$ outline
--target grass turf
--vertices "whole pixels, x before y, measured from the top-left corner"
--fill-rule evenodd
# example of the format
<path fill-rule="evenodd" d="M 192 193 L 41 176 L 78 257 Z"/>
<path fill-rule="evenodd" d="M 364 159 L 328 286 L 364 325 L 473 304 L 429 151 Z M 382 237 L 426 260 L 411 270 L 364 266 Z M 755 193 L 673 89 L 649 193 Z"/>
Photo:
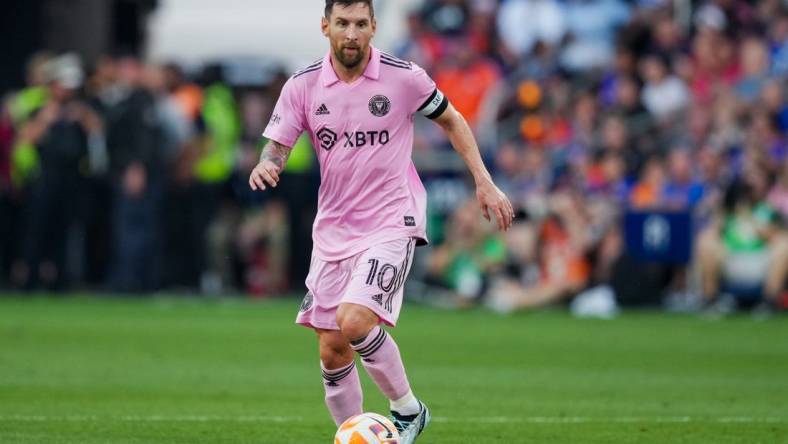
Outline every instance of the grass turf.
<path fill-rule="evenodd" d="M 758 322 L 744 316 L 713 322 L 692 317 L 643 312 L 629 313 L 614 321 L 576 320 L 556 311 L 503 317 L 477 310 L 446 312 L 408 304 L 394 334 L 400 346 L 416 393 L 429 403 L 436 418 L 419 443 L 639 443 L 788 443 L 788 323 L 784 317 Z M 0 298 L 0 443 L 234 443 L 330 443 L 334 428 L 323 404 L 316 344 L 313 333 L 291 323 L 300 300 L 255 303 L 243 301 L 147 300 L 72 298 Z M 363 372 L 366 410 L 385 412 L 388 405 Z"/>

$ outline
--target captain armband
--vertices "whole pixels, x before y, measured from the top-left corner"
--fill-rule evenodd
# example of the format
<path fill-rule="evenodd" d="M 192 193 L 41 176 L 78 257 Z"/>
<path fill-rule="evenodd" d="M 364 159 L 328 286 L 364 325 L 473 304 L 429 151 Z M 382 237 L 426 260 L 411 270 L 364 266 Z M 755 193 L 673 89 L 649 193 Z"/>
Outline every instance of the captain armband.
<path fill-rule="evenodd" d="M 448 99 L 440 90 L 436 88 L 427 100 L 422 105 L 417 111 L 430 119 L 435 119 L 441 115 L 447 108 L 449 103 Z"/>

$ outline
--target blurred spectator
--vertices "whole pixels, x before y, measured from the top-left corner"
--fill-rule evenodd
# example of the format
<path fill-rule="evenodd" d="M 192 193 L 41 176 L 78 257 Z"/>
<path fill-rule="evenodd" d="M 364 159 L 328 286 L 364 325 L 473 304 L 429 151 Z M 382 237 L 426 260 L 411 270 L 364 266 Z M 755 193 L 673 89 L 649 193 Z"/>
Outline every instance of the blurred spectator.
<path fill-rule="evenodd" d="M 642 92 L 642 101 L 647 110 L 659 120 L 664 120 L 669 118 L 677 112 L 682 110 L 687 105 L 689 98 L 686 86 L 680 78 L 669 74 L 667 62 L 662 58 L 656 55 L 645 56 L 641 63 L 641 75 L 646 80 Z"/>
<path fill-rule="evenodd" d="M 505 46 L 518 57 L 527 57 L 539 42 L 552 46 L 559 44 L 565 33 L 565 18 L 559 2 L 553 0 L 504 0 L 498 12 L 497 29 Z"/>
<path fill-rule="evenodd" d="M 97 105 L 105 121 L 109 159 L 109 170 L 112 192 L 112 256 L 108 281 L 110 289 L 124 292 L 156 290 L 160 283 L 159 273 L 161 265 L 158 261 L 161 257 L 159 233 L 161 212 L 162 181 L 166 156 L 161 122 L 157 113 L 155 97 L 145 87 L 144 67 L 136 56 L 123 54 L 113 60 L 111 70 L 114 74 L 114 79 L 97 92 Z"/>
<path fill-rule="evenodd" d="M 202 261 L 196 255 L 203 251 L 201 241 L 196 236 L 192 227 L 195 223 L 194 200 L 199 198 L 194 191 L 194 166 L 199 153 L 198 125 L 203 104 L 203 91 L 200 86 L 189 81 L 180 67 L 173 64 L 164 66 L 164 80 L 167 93 L 167 100 L 175 106 L 182 133 L 175 150 L 175 156 L 166 177 L 166 194 L 164 198 L 165 217 L 163 221 L 164 244 L 166 248 L 163 272 L 163 280 L 167 286 L 197 289 Z"/>
<path fill-rule="evenodd" d="M 465 0 L 426 0 L 421 13 L 424 21 L 431 30 L 439 34 L 448 35 L 455 35 L 463 33 L 467 28 L 470 18 L 470 11 Z"/>
<path fill-rule="evenodd" d="M 666 174 L 663 161 L 660 157 L 655 156 L 647 160 L 642 170 L 640 178 L 634 186 L 630 194 L 629 201 L 631 207 L 637 209 L 654 209 L 663 206 L 663 192 L 666 180 Z"/>
<path fill-rule="evenodd" d="M 761 101 L 765 110 L 770 114 L 775 121 L 777 127 L 782 134 L 788 134 L 788 100 L 786 100 L 785 89 L 784 83 L 776 79 L 772 79 L 766 83 L 762 91 L 761 97 Z"/>
<path fill-rule="evenodd" d="M 53 55 L 46 52 L 42 52 L 33 55 L 28 63 L 26 73 L 27 86 L 12 96 L 8 103 L 8 111 L 13 124 L 17 131 L 25 124 L 32 114 L 41 109 L 49 99 L 48 77 L 52 74 L 49 70 Z M 13 181 L 18 185 L 22 185 L 36 169 L 38 162 L 35 147 L 29 144 L 18 144 L 12 151 L 12 165 L 11 172 Z"/>
<path fill-rule="evenodd" d="M 527 209 L 539 213 L 543 213 L 538 209 L 544 206 L 543 200 L 550 187 L 550 170 L 544 150 L 535 147 L 527 148 L 511 142 L 506 144 L 499 149 L 496 161 L 496 166 L 499 172 L 496 179 L 496 183 L 500 183 L 502 188 L 506 192 L 514 206 L 519 209 Z"/>
<path fill-rule="evenodd" d="M 630 16 L 629 6 L 624 2 L 617 0 L 568 0 L 564 5 L 564 11 L 569 41 L 565 46 L 561 55 L 561 65 L 569 71 L 583 71 L 603 67 L 612 61 L 614 52 L 615 31 L 627 22 Z"/>
<path fill-rule="evenodd" d="M 32 55 L 26 66 L 26 87 L 12 96 L 8 103 L 8 110 L 13 123 L 18 124 L 28 118 L 31 113 L 39 109 L 46 100 L 48 91 L 46 86 L 48 73 L 47 72 L 47 66 L 53 57 L 51 53 L 44 51 Z"/>
<path fill-rule="evenodd" d="M 286 291 L 291 268 L 289 266 L 289 245 L 292 245 L 290 225 L 285 204 L 280 201 L 274 201 L 265 206 L 264 211 L 250 212 L 244 218 L 239 227 L 235 242 L 240 256 L 240 260 L 248 264 L 243 277 L 244 289 L 254 296 L 268 296 Z"/>
<path fill-rule="evenodd" d="M 485 290 L 487 277 L 502 266 L 506 255 L 505 245 L 487 225 L 481 223 L 476 201 L 472 199 L 467 201 L 454 213 L 448 225 L 445 241 L 434 249 L 429 260 L 428 273 L 432 282 L 449 289 L 461 304 L 466 304 L 480 297 Z"/>
<path fill-rule="evenodd" d="M 15 234 L 18 224 L 20 203 L 12 181 L 12 152 L 14 140 L 14 128 L 9 105 L 6 99 L 0 105 L 0 214 L 4 215 L 0 219 L 0 287 L 4 285 L 6 280 L 10 273 L 11 264 L 15 258 L 18 248 Z"/>
<path fill-rule="evenodd" d="M 88 174 L 91 166 L 88 162 L 90 137 L 102 137 L 102 124 L 99 118 L 77 94 L 84 77 L 79 59 L 72 53 L 50 59 L 44 66 L 47 102 L 36 111 L 31 111 L 26 121 L 19 129 L 14 150 L 18 152 L 25 151 L 34 155 L 34 169 L 27 170 L 29 183 L 29 199 L 26 210 L 27 218 L 24 250 L 21 261 L 15 266 L 14 275 L 15 284 L 30 289 L 41 286 L 53 290 L 63 290 L 69 283 L 69 271 L 67 267 L 67 244 L 69 236 L 79 218 L 84 176 Z M 104 144 L 94 138 L 91 142 Z"/>
<path fill-rule="evenodd" d="M 777 306 L 779 296 L 783 289 L 788 268 L 788 238 L 783 230 L 777 225 L 774 210 L 766 203 L 757 199 L 755 187 L 744 181 L 735 181 L 726 192 L 724 207 L 716 220 L 698 237 L 698 267 L 701 272 L 703 296 L 708 303 L 716 303 L 715 309 L 722 309 L 731 302 L 723 293 L 734 295 L 742 302 L 760 302 L 760 309 L 770 310 Z"/>
<path fill-rule="evenodd" d="M 776 77 L 785 77 L 788 73 L 788 14 L 783 6 L 782 10 L 777 12 L 777 17 L 772 20 L 770 29 L 768 31 L 770 51 L 772 61 L 771 72 Z"/>
<path fill-rule="evenodd" d="M 194 183 L 192 191 L 193 214 L 190 222 L 192 239 L 196 248 L 192 257 L 193 272 L 198 276 L 200 288 L 204 291 L 218 290 L 222 286 L 218 272 L 220 256 L 207 248 L 212 224 L 221 221 L 218 217 L 221 207 L 223 190 L 234 169 L 240 134 L 240 125 L 237 106 L 233 92 L 224 80 L 221 65 L 210 65 L 203 71 L 203 105 L 200 117 L 203 127 L 197 155 L 194 166 Z"/>
<path fill-rule="evenodd" d="M 693 170 L 691 155 L 687 150 L 681 149 L 675 149 L 668 155 L 668 178 L 663 191 L 662 199 L 666 208 L 673 210 L 685 210 L 692 209 L 703 197 L 703 187 L 701 183 L 695 179 L 695 174 Z"/>
<path fill-rule="evenodd" d="M 496 310 L 503 311 L 544 306 L 572 296 L 584 288 L 588 282 L 591 274 L 591 267 L 586 255 L 591 247 L 591 241 L 588 216 L 583 207 L 583 201 L 579 198 L 567 193 L 553 195 L 550 204 L 550 215 L 541 222 L 531 226 L 520 224 L 512 230 L 512 234 L 507 236 L 507 245 L 510 251 L 516 252 L 509 270 L 511 276 L 496 280 L 488 294 L 488 304 Z"/>
<path fill-rule="evenodd" d="M 203 91 L 199 86 L 186 80 L 183 70 L 177 65 L 173 64 L 169 64 L 163 67 L 166 87 L 170 94 L 173 101 L 179 108 L 182 115 L 190 122 L 194 122 L 198 117 L 203 105 Z"/>
<path fill-rule="evenodd" d="M 641 146 L 639 149 L 632 145 L 632 139 L 629 133 L 629 127 L 621 117 L 615 114 L 612 114 L 605 117 L 601 125 L 601 134 L 598 149 L 603 154 L 615 156 L 619 159 L 623 160 L 625 177 L 634 177 L 643 163 L 643 156 L 649 152 Z"/>
<path fill-rule="evenodd" d="M 626 175 L 626 166 L 622 156 L 616 153 L 602 152 L 597 155 L 592 164 L 587 167 L 586 174 L 586 182 L 585 189 L 589 192 L 614 202 L 619 203 L 626 201 L 627 194 Z"/>
<path fill-rule="evenodd" d="M 189 129 L 181 140 L 181 144 L 174 168 L 174 179 L 171 185 L 173 194 L 168 201 L 168 206 L 176 212 L 167 219 L 168 230 L 170 234 L 172 252 L 179 260 L 171 266 L 169 280 L 173 284 L 206 291 L 220 291 L 223 285 L 220 270 L 223 266 L 221 258 L 224 254 L 210 248 L 211 228 L 215 223 L 226 222 L 220 215 L 226 186 L 235 167 L 237 150 L 240 136 L 240 123 L 234 93 L 224 81 L 221 64 L 210 64 L 202 72 L 201 89 L 184 81 L 178 71 L 170 68 L 168 74 L 171 97 L 180 110 L 180 118 L 186 118 L 182 123 Z M 190 121 L 197 125 L 198 136 L 192 140 Z M 223 226 L 217 226 L 217 236 L 223 230 Z"/>
<path fill-rule="evenodd" d="M 678 22 L 672 18 L 670 14 L 660 14 L 655 19 L 651 27 L 652 39 L 653 41 L 650 46 L 649 50 L 654 53 L 661 54 L 668 57 L 676 55 L 685 48 L 683 48 L 684 33 Z"/>
<path fill-rule="evenodd" d="M 691 43 L 692 47 L 691 54 L 693 61 L 693 65 L 691 69 L 691 78 L 690 89 L 694 98 L 699 104 L 707 105 L 720 94 L 726 91 L 735 84 L 739 77 L 739 68 L 735 59 L 734 48 L 730 38 L 721 32 L 724 28 L 725 23 L 717 23 L 712 26 L 702 26 Z"/>
<path fill-rule="evenodd" d="M 781 220 L 788 221 L 788 162 L 783 162 L 776 181 L 770 190 L 767 198 L 767 202 L 770 207 L 774 208 L 779 215 Z"/>
<path fill-rule="evenodd" d="M 573 102 L 572 129 L 574 143 L 585 152 L 593 145 L 598 119 L 599 104 L 596 101 L 593 92 L 579 92 Z"/>
<path fill-rule="evenodd" d="M 437 85 L 451 101 L 453 105 L 466 119 L 472 128 L 476 125 L 482 105 L 487 93 L 501 79 L 497 66 L 483 56 L 474 52 L 467 38 L 457 38 L 447 41 L 450 56 L 444 59 L 436 68 L 434 78 Z"/>
<path fill-rule="evenodd" d="M 768 48 L 762 39 L 755 37 L 749 37 L 741 45 L 741 56 L 742 70 L 741 77 L 735 87 L 738 98 L 746 103 L 751 103 L 759 97 L 767 79 L 770 64 Z"/>
<path fill-rule="evenodd" d="M 179 100 L 179 96 L 172 93 L 172 86 L 168 77 L 170 73 L 166 67 L 151 64 L 144 68 L 142 85 L 154 97 L 154 118 L 159 124 L 162 155 L 166 164 L 171 164 L 181 153 L 194 136 L 195 130 L 189 117 L 189 111 Z"/>
<path fill-rule="evenodd" d="M 46 52 L 38 52 L 31 56 L 25 68 L 26 87 L 19 91 L 7 94 L 3 98 L 0 113 L 0 204 L 3 216 L 0 222 L 0 284 L 9 279 L 14 286 L 23 285 L 29 276 L 29 270 L 23 258 L 24 242 L 25 207 L 27 206 L 30 179 L 38 164 L 38 158 L 35 146 L 28 144 L 17 143 L 16 138 L 19 131 L 34 113 L 40 109 L 48 100 L 47 73 L 46 68 L 53 55 Z"/>

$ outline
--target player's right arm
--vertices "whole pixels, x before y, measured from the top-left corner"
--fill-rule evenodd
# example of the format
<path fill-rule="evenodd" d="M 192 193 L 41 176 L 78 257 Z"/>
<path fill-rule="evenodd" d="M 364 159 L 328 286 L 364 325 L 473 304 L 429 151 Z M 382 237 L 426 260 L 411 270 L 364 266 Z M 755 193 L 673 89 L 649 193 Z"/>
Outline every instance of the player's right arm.
<path fill-rule="evenodd" d="M 269 141 L 262 151 L 259 164 L 253 169 L 249 179 L 249 184 L 252 190 L 266 190 L 266 185 L 276 187 L 293 146 L 300 135 L 306 127 L 306 120 L 304 110 L 304 83 L 295 77 L 291 77 L 284 85 L 267 127 L 263 134 Z"/>
<path fill-rule="evenodd" d="M 266 190 L 266 184 L 272 187 L 276 187 L 279 180 L 279 173 L 283 170 L 292 149 L 293 148 L 272 140 L 270 140 L 261 153 L 260 161 L 257 166 L 253 169 L 249 179 L 249 184 L 252 190 Z"/>

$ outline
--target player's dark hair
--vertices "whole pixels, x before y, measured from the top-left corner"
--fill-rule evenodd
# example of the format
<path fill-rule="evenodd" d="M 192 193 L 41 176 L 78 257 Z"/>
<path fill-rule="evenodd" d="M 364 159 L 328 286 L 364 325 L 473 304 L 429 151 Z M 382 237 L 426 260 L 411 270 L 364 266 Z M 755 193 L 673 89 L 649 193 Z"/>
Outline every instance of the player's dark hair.
<path fill-rule="evenodd" d="M 371 17 L 374 17 L 374 11 L 373 7 L 372 0 L 326 0 L 325 13 L 325 17 L 327 18 L 329 17 L 334 5 L 338 4 L 346 7 L 356 3 L 361 3 L 366 4 L 369 8 Z"/>

